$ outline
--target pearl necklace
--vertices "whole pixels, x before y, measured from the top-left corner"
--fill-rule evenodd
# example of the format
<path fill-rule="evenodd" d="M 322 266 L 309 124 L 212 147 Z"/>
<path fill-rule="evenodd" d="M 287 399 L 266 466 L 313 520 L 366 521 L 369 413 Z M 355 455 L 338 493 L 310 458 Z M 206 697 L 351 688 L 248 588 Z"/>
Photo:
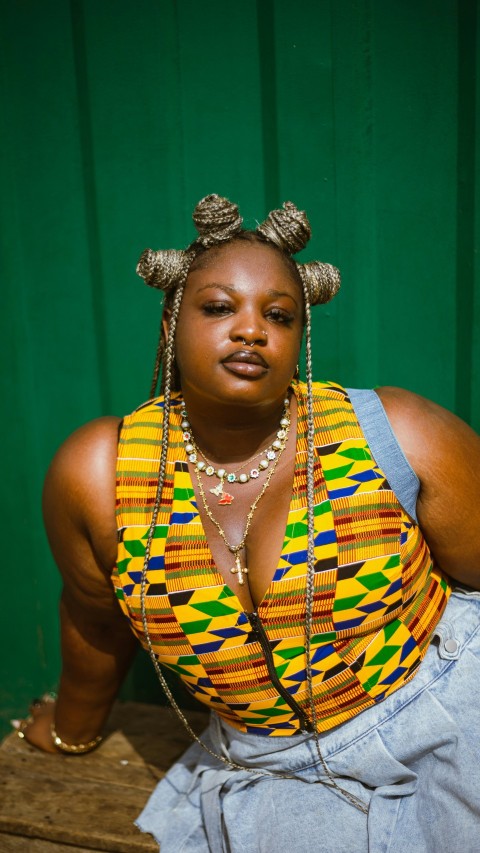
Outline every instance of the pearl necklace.
<path fill-rule="evenodd" d="M 196 473 L 203 472 L 207 477 L 215 476 L 221 481 L 216 487 L 208 490 L 219 498 L 218 505 L 228 506 L 233 502 L 234 496 L 224 490 L 224 480 L 229 484 L 237 483 L 245 484 L 251 479 L 256 479 L 274 463 L 284 448 L 290 424 L 289 410 L 290 400 L 286 397 L 279 430 L 278 428 L 275 440 L 265 449 L 251 457 L 235 471 L 228 471 L 222 466 L 217 468 L 206 456 L 204 452 L 200 450 L 192 434 L 186 408 L 181 411 L 182 421 L 181 423 L 185 448 L 189 461 L 194 464 Z M 249 472 L 238 473 L 260 456 L 264 456 L 256 467 L 251 468 Z"/>

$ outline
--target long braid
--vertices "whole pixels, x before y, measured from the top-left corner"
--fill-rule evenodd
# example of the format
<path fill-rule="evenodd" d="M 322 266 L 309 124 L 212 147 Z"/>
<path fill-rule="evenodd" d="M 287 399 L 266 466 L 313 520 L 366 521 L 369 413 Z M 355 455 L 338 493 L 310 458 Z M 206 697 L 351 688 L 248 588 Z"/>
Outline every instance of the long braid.
<path fill-rule="evenodd" d="M 174 357 L 174 340 L 177 321 L 185 285 L 185 280 L 176 290 L 173 302 L 168 339 L 165 349 L 165 380 L 163 426 L 161 445 L 161 451 L 159 471 L 154 505 L 152 513 L 152 518 L 147 539 L 142 576 L 141 591 L 142 620 L 149 650 L 153 651 L 148 631 L 145 603 L 146 582 L 151 549 L 160 507 L 165 478 L 169 439 L 171 391 L 171 382 Z"/>
<path fill-rule="evenodd" d="M 311 337 L 311 314 L 307 290 L 304 283 L 305 312 L 306 322 L 306 369 L 307 391 L 307 519 L 308 523 L 307 568 L 307 579 L 305 608 L 306 632 L 306 664 L 308 691 L 314 729 L 317 729 L 316 709 L 313 695 L 311 653 L 311 642 L 314 600 L 314 580 L 315 562 L 314 539 L 314 447 L 315 433 L 314 428 L 313 405 L 312 376 Z"/>
<path fill-rule="evenodd" d="M 315 500 L 315 432 L 313 402 L 313 384 L 311 330 L 311 315 L 308 285 L 303 275 L 302 280 L 305 304 L 306 366 L 307 396 L 307 520 L 308 526 L 306 604 L 305 627 L 305 648 L 308 700 L 310 708 L 314 739 L 318 756 L 322 767 L 330 782 L 325 784 L 338 790 L 358 809 L 364 813 L 368 814 L 368 806 L 360 799 L 338 785 L 324 758 L 321 750 L 318 729 L 318 720 L 313 689 L 312 662 L 311 645 L 314 608 L 315 580 L 315 518 L 314 514 Z"/>
<path fill-rule="evenodd" d="M 169 440 L 172 381 L 174 367 L 175 349 L 174 343 L 177 322 L 184 291 L 186 278 L 186 273 L 184 279 L 177 287 L 172 304 L 168 339 L 161 349 L 164 356 L 164 406 L 160 464 L 154 507 L 146 545 L 141 585 L 141 612 L 143 629 L 149 654 L 161 686 L 172 708 L 181 720 L 191 738 L 201 743 L 176 701 L 164 676 L 153 648 L 149 631 L 145 600 L 148 566 L 150 559 L 151 547 L 154 536 L 160 508 L 165 479 Z M 160 366 L 160 359 L 158 364 L 157 379 Z M 157 356 L 161 348 L 157 348 Z M 156 379 L 154 381 L 156 389 Z"/>

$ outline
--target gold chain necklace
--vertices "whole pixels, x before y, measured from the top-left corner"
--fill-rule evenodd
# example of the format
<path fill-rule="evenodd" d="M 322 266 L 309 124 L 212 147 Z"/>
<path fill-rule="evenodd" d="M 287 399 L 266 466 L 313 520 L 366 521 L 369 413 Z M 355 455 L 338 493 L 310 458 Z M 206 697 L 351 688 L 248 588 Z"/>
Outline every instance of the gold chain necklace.
<path fill-rule="evenodd" d="M 218 505 L 229 506 L 235 498 L 224 489 L 225 480 L 228 485 L 239 484 L 246 484 L 249 480 L 258 478 L 275 460 L 278 453 L 281 448 L 286 436 L 285 428 L 290 423 L 288 414 L 289 402 L 288 396 L 284 402 L 284 407 L 279 428 L 274 439 L 267 447 L 248 459 L 234 471 L 228 471 L 222 466 L 217 468 L 199 447 L 191 432 L 191 428 L 186 410 L 182 410 L 182 433 L 188 460 L 196 466 L 196 471 L 201 471 L 209 477 L 216 476 L 221 482 L 214 488 L 209 488 L 210 492 L 219 498 Z M 263 456 L 257 467 L 252 468 L 249 473 L 240 473 L 260 456 Z"/>
<path fill-rule="evenodd" d="M 223 529 L 218 521 L 213 515 L 208 505 L 198 466 L 194 466 L 199 490 L 204 508 L 208 517 L 217 529 L 225 544 L 228 549 L 235 557 L 235 566 L 230 569 L 231 573 L 238 575 L 238 581 L 240 585 L 244 584 L 244 575 L 248 574 L 248 566 L 242 566 L 240 555 L 240 551 L 244 548 L 254 513 L 260 500 L 266 492 L 286 445 L 290 427 L 290 419 L 287 414 L 286 420 L 289 422 L 284 426 L 285 435 L 274 462 L 270 469 L 269 473 L 261 490 L 252 504 L 247 515 L 243 536 L 240 543 L 233 545 L 228 542 Z"/>

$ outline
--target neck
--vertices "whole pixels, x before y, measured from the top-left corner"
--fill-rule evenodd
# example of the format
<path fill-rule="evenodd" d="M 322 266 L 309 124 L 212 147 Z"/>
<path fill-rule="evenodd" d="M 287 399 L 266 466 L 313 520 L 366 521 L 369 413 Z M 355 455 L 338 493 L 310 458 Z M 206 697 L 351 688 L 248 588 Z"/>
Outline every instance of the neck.
<path fill-rule="evenodd" d="M 233 464 L 243 462 L 268 445 L 276 436 L 284 410 L 284 397 L 279 400 L 260 409 L 235 406 L 223 407 L 197 407 L 186 399 L 185 402 L 192 433 L 198 445 L 211 461 L 227 464 Z"/>

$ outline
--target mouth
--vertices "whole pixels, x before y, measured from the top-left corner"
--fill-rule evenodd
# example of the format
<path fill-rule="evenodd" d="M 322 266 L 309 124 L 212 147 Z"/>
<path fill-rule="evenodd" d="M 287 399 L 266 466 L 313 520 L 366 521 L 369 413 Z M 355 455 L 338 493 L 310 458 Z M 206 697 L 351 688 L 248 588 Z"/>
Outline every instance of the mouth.
<path fill-rule="evenodd" d="M 247 378 L 257 378 L 263 375 L 268 370 L 269 366 L 263 357 L 257 352 L 243 350 L 239 350 L 226 357 L 222 362 L 226 369 L 235 374 Z"/>

